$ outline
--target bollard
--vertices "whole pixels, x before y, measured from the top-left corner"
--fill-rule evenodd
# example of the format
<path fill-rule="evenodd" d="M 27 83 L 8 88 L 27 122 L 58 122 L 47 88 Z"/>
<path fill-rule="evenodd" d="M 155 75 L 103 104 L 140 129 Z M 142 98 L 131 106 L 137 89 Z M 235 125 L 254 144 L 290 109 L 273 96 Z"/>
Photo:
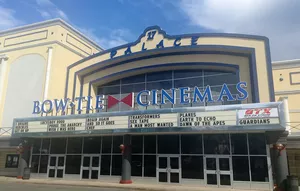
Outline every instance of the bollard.
<path fill-rule="evenodd" d="M 296 176 L 287 176 L 287 191 L 297 191 L 299 190 L 299 186 L 298 177 Z"/>

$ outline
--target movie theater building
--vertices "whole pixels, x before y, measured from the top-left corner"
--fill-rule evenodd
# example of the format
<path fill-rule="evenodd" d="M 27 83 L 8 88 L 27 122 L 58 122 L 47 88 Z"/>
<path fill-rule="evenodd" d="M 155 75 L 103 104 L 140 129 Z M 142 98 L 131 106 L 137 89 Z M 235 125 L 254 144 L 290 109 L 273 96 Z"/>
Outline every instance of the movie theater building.
<path fill-rule="evenodd" d="M 12 140 L 21 140 L 18 149 L 20 155 L 7 153 L 16 151 L 16 146 L 10 145 L 3 146 L 1 157 L 6 156 L 5 166 L 18 167 L 15 172 L 18 177 L 23 177 L 25 167 L 29 166 L 31 170 L 31 178 L 52 178 L 70 180 L 91 180 L 128 183 L 180 184 L 245 189 L 272 190 L 275 183 L 279 185 L 289 173 L 286 150 L 282 145 L 287 145 L 287 136 L 291 134 L 288 102 L 285 96 L 275 96 L 269 42 L 266 37 L 249 35 L 231 34 L 197 34 L 169 35 L 157 26 L 149 27 L 133 42 L 107 50 L 103 50 L 83 35 L 61 20 L 52 20 L 6 31 L 0 33 L 1 44 L 4 54 L 1 60 L 1 120 L 2 127 L 12 127 Z"/>

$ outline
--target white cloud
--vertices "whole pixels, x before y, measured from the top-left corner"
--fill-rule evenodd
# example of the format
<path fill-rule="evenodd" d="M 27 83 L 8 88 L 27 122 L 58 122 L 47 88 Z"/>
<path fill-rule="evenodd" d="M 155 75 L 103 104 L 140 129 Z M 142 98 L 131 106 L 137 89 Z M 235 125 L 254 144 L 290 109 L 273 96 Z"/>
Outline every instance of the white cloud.
<path fill-rule="evenodd" d="M 116 29 L 112 30 L 108 29 L 106 29 L 110 31 L 107 33 L 111 34 L 107 37 L 98 37 L 95 33 L 95 29 L 87 28 L 77 27 L 79 30 L 81 32 L 97 43 L 101 47 L 105 49 L 113 48 L 114 47 L 124 44 L 128 43 L 127 39 L 126 41 L 125 39 L 130 37 L 132 35 L 128 29 Z"/>
<path fill-rule="evenodd" d="M 298 19 L 300 15 L 299 11 L 300 7 L 300 1 L 298 0 L 285 1 L 279 0 L 221 0 L 181 0 L 178 6 L 188 18 L 190 20 L 190 24 L 203 27 L 220 32 L 226 32 L 252 34 L 262 35 L 266 36 L 270 39 L 272 59 L 274 60 L 291 59 L 300 58 L 299 49 L 300 51 L 300 23 Z"/>
<path fill-rule="evenodd" d="M 18 26 L 24 23 L 24 22 L 20 20 L 15 17 L 15 11 L 11 9 L 5 8 L 1 6 L 0 7 L 0 30 L 3 30 Z"/>
<path fill-rule="evenodd" d="M 44 19 L 59 18 L 61 18 L 67 21 L 69 21 L 69 19 L 65 12 L 64 12 L 60 9 L 52 2 L 49 0 L 36 0 L 37 8 L 36 8 L 37 10 L 41 15 Z"/>

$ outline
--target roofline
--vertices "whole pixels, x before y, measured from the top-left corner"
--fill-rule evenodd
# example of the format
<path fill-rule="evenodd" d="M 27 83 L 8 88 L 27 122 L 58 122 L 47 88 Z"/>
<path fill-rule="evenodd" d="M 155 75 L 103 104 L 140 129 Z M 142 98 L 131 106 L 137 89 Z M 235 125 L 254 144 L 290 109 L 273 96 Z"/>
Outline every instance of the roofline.
<path fill-rule="evenodd" d="M 66 28 L 67 29 L 78 35 L 84 40 L 91 44 L 97 49 L 100 51 L 101 51 L 105 50 L 99 46 L 99 45 L 76 29 L 65 21 L 59 18 L 54 18 L 56 19 L 52 19 L 44 21 L 18 27 L 6 30 L 0 31 L 0 37 L 7 35 L 15 34 L 22 31 L 22 32 L 31 30 L 33 28 L 40 28 L 48 26 L 59 25 Z"/>
<path fill-rule="evenodd" d="M 287 64 L 294 63 L 299 63 L 300 61 L 300 59 L 291 59 L 293 60 L 289 60 L 275 61 L 271 63 L 276 65 L 279 64 L 284 64 L 289 63 Z"/>
<path fill-rule="evenodd" d="M 272 68 L 276 70 L 276 69 L 278 70 L 279 69 L 283 69 L 296 68 L 300 67 L 300 59 L 294 59 L 292 60 L 288 60 L 278 61 L 272 62 Z"/>

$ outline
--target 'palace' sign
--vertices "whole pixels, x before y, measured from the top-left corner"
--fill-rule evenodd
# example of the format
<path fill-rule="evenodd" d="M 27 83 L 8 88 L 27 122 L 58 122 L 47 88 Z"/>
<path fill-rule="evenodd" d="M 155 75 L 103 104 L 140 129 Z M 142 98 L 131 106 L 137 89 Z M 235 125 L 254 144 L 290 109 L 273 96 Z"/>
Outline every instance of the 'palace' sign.
<path fill-rule="evenodd" d="M 144 90 L 137 93 L 136 98 L 133 93 L 131 93 L 122 99 L 119 100 L 109 94 L 105 100 L 103 95 L 97 95 L 95 99 L 95 103 L 93 106 L 93 97 L 91 96 L 76 97 L 72 102 L 69 98 L 64 99 L 46 100 L 42 102 L 38 101 L 34 101 L 33 114 L 45 113 L 49 113 L 53 111 L 53 110 L 65 112 L 68 106 L 69 107 L 77 109 L 77 111 L 83 111 L 82 104 L 85 100 L 87 103 L 87 111 L 94 109 L 99 110 L 104 109 L 104 105 L 106 105 L 108 109 L 121 102 L 133 108 L 136 102 L 139 106 L 146 107 L 150 105 L 163 105 L 168 102 L 172 104 L 186 104 L 191 102 L 195 103 L 200 102 L 218 102 L 223 101 L 225 96 L 227 101 L 235 101 L 237 100 L 242 101 L 248 98 L 248 93 L 246 89 L 248 83 L 244 82 L 238 82 L 235 87 L 238 94 L 233 95 L 226 84 L 223 85 L 217 97 L 213 97 L 210 85 L 203 90 L 197 87 L 191 88 L 187 87 L 177 88 L 179 89 L 173 88 L 168 91 L 164 90 L 165 89 L 159 90 L 154 89 L 152 90 Z M 175 94 L 179 92 L 179 95 Z M 108 102 L 105 104 L 104 102 Z"/>

